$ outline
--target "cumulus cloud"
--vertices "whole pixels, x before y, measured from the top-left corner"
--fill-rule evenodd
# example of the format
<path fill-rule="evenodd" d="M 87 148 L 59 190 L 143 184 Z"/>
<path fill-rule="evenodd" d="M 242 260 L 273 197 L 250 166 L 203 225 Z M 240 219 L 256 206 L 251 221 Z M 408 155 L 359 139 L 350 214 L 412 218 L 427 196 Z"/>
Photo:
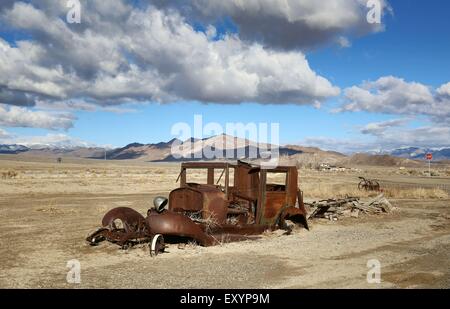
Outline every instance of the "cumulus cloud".
<path fill-rule="evenodd" d="M 182 10 L 164 10 L 149 6 L 132 6 L 130 2 L 118 0 L 104 1 L 97 0 L 83 1 L 82 23 L 78 25 L 65 23 L 66 7 L 59 1 L 44 1 L 34 3 L 16 2 L 0 6 L 0 22 L 9 28 L 29 35 L 30 39 L 19 40 L 13 43 L 0 38 L 0 102 L 12 105 L 27 106 L 35 105 L 37 101 L 56 102 L 82 100 L 91 104 L 110 106 L 132 102 L 170 102 L 182 100 L 218 103 L 239 103 L 243 102 L 274 103 L 317 104 L 339 94 L 341 90 L 313 71 L 303 53 L 297 50 L 281 50 L 264 45 L 257 40 L 243 40 L 240 33 L 217 36 L 217 30 L 212 24 L 208 24 L 205 32 L 196 30 L 182 14 Z M 321 19 L 318 12 L 317 18 L 307 22 L 316 27 L 332 28 L 333 24 L 346 23 L 348 18 L 341 18 L 321 26 L 328 13 Z M 317 11 L 315 5 L 309 4 L 305 8 L 311 6 Z M 272 4 L 263 10 L 267 13 Z M 341 9 L 337 2 L 336 8 Z"/>
<path fill-rule="evenodd" d="M 0 102 L 7 102 L 12 105 L 27 106 L 32 106 L 35 102 L 32 94 L 30 93 L 8 89 L 4 86 L 0 86 Z"/>
<path fill-rule="evenodd" d="M 440 86 L 437 90 L 438 95 L 439 95 L 446 98 L 450 98 L 450 82 L 449 82 L 445 84 Z"/>
<path fill-rule="evenodd" d="M 426 147 L 450 147 L 450 127 L 446 124 L 431 126 L 423 126 L 415 128 L 407 128 L 405 125 L 412 119 L 408 118 L 401 118 L 380 122 L 370 123 L 360 130 L 361 133 L 375 137 L 374 144 L 385 149 L 413 146 Z"/>
<path fill-rule="evenodd" d="M 386 121 L 370 123 L 363 127 L 360 131 L 362 134 L 379 135 L 383 134 L 384 132 L 390 128 L 401 126 L 407 123 L 407 122 L 411 120 L 407 118 L 403 118 L 399 119 L 394 119 Z"/>
<path fill-rule="evenodd" d="M 361 130 L 361 133 L 369 135 L 369 139 L 358 136 L 351 138 L 308 137 L 299 143 L 303 145 L 313 146 L 328 150 L 334 150 L 346 153 L 381 151 L 387 151 L 404 147 L 413 147 L 436 148 L 450 147 L 450 127 L 442 125 L 440 126 L 425 126 L 414 128 L 400 127 L 409 121 L 406 119 L 393 119 L 395 120 L 369 124 Z"/>
<path fill-rule="evenodd" d="M 391 130 L 387 131 L 381 136 L 377 142 L 385 148 L 394 148 L 412 146 L 437 148 L 442 147 L 450 147 L 450 127 L 446 126 L 427 126 L 411 129 Z"/>
<path fill-rule="evenodd" d="M 81 100 L 52 101 L 46 101 L 36 100 L 35 108 L 39 110 L 50 111 L 60 111 L 73 112 L 77 111 L 94 112 L 98 111 L 109 112 L 120 114 L 127 113 L 133 113 L 137 111 L 137 110 L 133 108 L 126 105 L 114 106 L 101 106 Z"/>
<path fill-rule="evenodd" d="M 333 138 L 321 136 L 315 137 L 308 137 L 299 142 L 300 145 L 315 147 L 325 150 L 333 151 L 337 151 L 343 153 L 366 152 L 373 149 L 374 145 L 362 139 L 358 139 L 352 138 L 353 139 L 337 138 Z"/>
<path fill-rule="evenodd" d="M 35 111 L 22 107 L 2 105 L 0 103 L 0 125 L 7 127 L 23 127 L 42 128 L 54 130 L 61 129 L 68 129 L 72 127 L 75 119 L 72 115 L 66 113 L 64 114 L 57 114 L 41 111 Z"/>
<path fill-rule="evenodd" d="M 372 82 L 367 82 L 359 86 L 353 86 L 344 90 L 345 104 L 337 111 L 363 111 L 383 113 L 403 115 L 422 115 L 430 117 L 433 121 L 441 123 L 447 123 L 450 118 L 450 83 L 443 85 L 436 89 L 417 82 L 408 82 L 401 78 L 390 76 L 386 76 Z"/>
<path fill-rule="evenodd" d="M 264 45 L 280 49 L 292 49 L 297 48 L 306 49 L 325 44 L 335 42 L 349 44 L 348 40 L 342 38 L 348 35 L 363 35 L 380 31 L 384 29 L 383 24 L 368 23 L 366 18 L 369 11 L 366 0 L 329 0 L 325 2 L 314 0 L 265 0 L 261 1 L 255 0 L 195 0 L 187 2 L 182 0 L 157 0 L 153 2 L 159 7 L 174 9 L 183 13 L 190 21 L 200 23 L 219 23 L 228 18 L 235 24 L 242 39 L 253 42 L 257 41 Z M 391 11 L 389 4 L 383 0 L 379 0 L 382 15 Z"/>
<path fill-rule="evenodd" d="M 450 82 L 435 88 L 419 83 L 392 76 L 384 76 L 375 81 L 369 81 L 357 86 L 349 87 L 344 90 L 344 104 L 336 111 L 341 112 L 345 111 L 354 112 L 361 111 L 405 116 L 405 117 L 382 122 L 370 123 L 361 128 L 359 132 L 372 138 L 363 148 L 370 149 L 389 149 L 412 146 L 427 147 L 450 147 Z M 416 128 L 408 128 L 404 126 L 409 122 L 419 116 L 423 116 L 433 124 Z"/>

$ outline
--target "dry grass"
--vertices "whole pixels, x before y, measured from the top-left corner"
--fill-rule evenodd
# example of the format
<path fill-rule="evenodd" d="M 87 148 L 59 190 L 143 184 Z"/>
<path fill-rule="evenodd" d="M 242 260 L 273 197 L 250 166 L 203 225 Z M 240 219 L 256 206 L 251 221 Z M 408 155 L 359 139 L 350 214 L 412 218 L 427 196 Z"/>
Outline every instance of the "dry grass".
<path fill-rule="evenodd" d="M 422 199 L 448 199 L 449 197 L 448 192 L 438 188 L 422 188 L 388 188 L 384 190 L 385 196 L 393 198 L 401 198 Z"/>
<path fill-rule="evenodd" d="M 306 198 L 328 199 L 329 198 L 344 198 L 348 196 L 363 197 L 373 197 L 380 193 L 379 192 L 371 191 L 359 190 L 356 185 L 350 184 L 328 184 L 319 183 L 315 184 L 303 184 L 301 189 L 302 189 Z M 447 199 L 450 197 L 448 192 L 439 188 L 424 188 L 420 187 L 408 188 L 394 187 L 396 188 L 385 188 L 382 190 L 387 198 L 393 198 L 427 199 Z"/>
<path fill-rule="evenodd" d="M 167 170 L 162 168 L 156 168 L 152 170 L 152 173 L 155 174 L 163 175 L 167 173 Z"/>
<path fill-rule="evenodd" d="M 370 197 L 378 195 L 376 192 L 364 191 L 358 190 L 357 185 L 347 184 L 330 184 L 318 183 L 316 184 L 303 184 L 301 187 L 306 198 L 316 198 L 320 199 L 339 198 L 343 198 L 347 196 Z"/>
<path fill-rule="evenodd" d="M 197 222 L 199 222 L 205 225 L 205 230 L 209 233 L 216 228 L 219 224 L 217 218 L 211 214 L 207 214 L 209 215 L 205 218 L 198 218 L 198 213 L 194 213 L 196 214 L 191 214 L 189 215 L 191 219 Z"/>
<path fill-rule="evenodd" d="M 6 172 L 2 172 L 2 178 L 5 179 L 13 179 L 17 177 L 18 176 L 18 172 L 17 172 L 13 170 L 10 170 Z"/>
<path fill-rule="evenodd" d="M 416 272 L 438 273 L 437 284 L 448 287 L 445 279 L 449 277 L 448 256 L 448 236 L 449 200 L 429 199 L 420 196 L 442 197 L 441 192 L 428 189 L 421 191 L 414 188 L 438 188 L 450 190 L 450 178 L 397 175 L 398 168 L 365 168 L 360 172 L 332 173 L 305 169 L 299 172 L 299 185 L 305 194 L 305 198 L 323 199 L 335 196 L 355 195 L 363 197 L 372 193 L 357 190 L 358 175 L 379 179 L 383 188 L 400 188 L 389 192 L 385 196 L 403 196 L 417 200 L 397 199 L 391 203 L 402 211 L 389 217 L 367 216 L 360 221 L 314 222 L 312 232 L 301 230 L 290 236 L 271 234 L 261 240 L 231 243 L 222 246 L 202 247 L 191 241 L 184 252 L 171 243 L 167 254 L 162 254 L 155 259 L 149 259 L 148 246 L 142 245 L 142 249 L 121 251 L 116 246 L 107 244 L 92 249 L 83 239 L 98 226 L 105 213 L 114 207 L 128 206 L 144 215 L 155 196 L 166 195 L 180 184 L 175 182 L 180 170 L 179 164 L 155 164 L 140 162 L 74 160 L 64 159 L 63 163 L 14 161 L 0 159 L 0 212 L 3 222 L 0 288 L 74 288 L 65 281 L 67 261 L 76 258 L 96 271 L 82 271 L 82 288 L 176 288 L 188 286 L 194 288 L 216 287 L 221 288 L 295 288 L 312 287 L 370 288 L 361 272 L 368 258 L 363 253 L 374 254 L 374 248 L 383 248 L 382 255 L 388 256 L 390 264 L 386 266 L 385 273 L 397 271 L 403 274 L 396 282 L 382 279 L 382 288 L 394 287 L 392 282 L 417 287 L 430 287 L 430 283 L 410 280 L 411 264 Z M 15 179 L 2 180 L 2 173 L 12 170 L 19 174 Z M 402 250 L 390 245 L 400 241 Z M 348 259 L 351 263 L 340 263 L 337 259 Z M 21 233 L 11 231 L 11 226 L 19 228 Z M 182 274 L 172 271 L 178 267 L 183 270 Z M 329 268 L 335 264 L 340 266 L 330 272 Z M 421 211 L 428 217 L 426 221 L 420 215 Z M 43 238 L 49 245 L 41 245 Z M 427 231 L 427 237 L 423 238 L 423 231 Z M 93 171 L 86 175 L 86 168 Z M 225 242 L 220 237 L 217 242 Z M 255 272 L 255 264 L 260 271 Z M 321 263 L 316 263 L 319 256 Z"/>
<path fill-rule="evenodd" d="M 1 161 L 0 177 L 3 181 L 0 187 L 0 194 L 61 193 L 86 193 L 145 194 L 160 192 L 168 192 L 180 185 L 176 181 L 179 174 L 179 164 L 167 165 L 154 165 L 147 163 L 132 164 L 128 162 L 118 162 L 82 161 L 75 163 L 64 163 L 57 165 L 53 163 L 12 161 Z M 380 183 L 388 198 L 438 199 L 449 198 L 450 180 L 442 176 L 438 181 L 432 177 L 426 178 L 422 177 L 423 169 L 405 169 L 400 171 L 396 168 L 387 169 L 377 168 L 365 168 L 361 172 L 351 171 L 340 173 L 322 172 L 315 170 L 303 169 L 299 171 L 299 186 L 303 191 L 306 199 L 314 199 L 343 198 L 347 196 L 357 196 L 362 198 L 375 196 L 377 192 L 360 191 L 357 187 L 359 175 L 380 179 Z M 206 171 L 189 171 L 188 180 L 201 183 L 206 182 L 207 176 Z M 284 183 L 284 178 L 279 174 L 270 174 L 274 177 L 268 180 L 276 183 Z M 441 175 L 450 173 L 450 169 L 446 167 L 438 170 Z M 389 186 L 382 179 L 389 179 L 389 183 L 395 184 L 399 181 L 398 186 Z M 221 175 L 221 171 L 217 170 L 215 175 L 217 179 Z M 225 182 L 222 176 L 221 183 Z"/>

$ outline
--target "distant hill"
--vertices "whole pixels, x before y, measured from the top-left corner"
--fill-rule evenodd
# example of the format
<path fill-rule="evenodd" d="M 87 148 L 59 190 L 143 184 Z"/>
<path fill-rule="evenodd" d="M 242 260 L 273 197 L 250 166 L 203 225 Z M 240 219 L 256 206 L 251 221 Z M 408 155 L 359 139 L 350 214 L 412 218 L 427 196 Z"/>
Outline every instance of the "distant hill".
<path fill-rule="evenodd" d="M 133 160 L 155 162 L 171 162 L 182 161 L 211 160 L 207 153 L 214 153 L 214 159 L 226 158 L 232 160 L 252 157 L 261 158 L 267 150 L 271 148 L 270 144 L 258 144 L 250 140 L 223 134 L 202 139 L 191 138 L 183 142 L 178 139 L 162 142 L 145 144 L 135 142 L 119 148 L 106 150 L 99 147 L 79 146 L 73 147 L 65 145 L 55 146 L 43 145 L 39 147 L 29 147 L 22 145 L 0 145 L 0 154 L 11 154 L 21 156 L 64 157 L 104 159 L 106 154 L 107 160 Z M 315 147 L 308 147 L 297 145 L 283 145 L 278 148 L 281 163 L 293 163 L 305 166 L 316 166 L 321 163 L 345 166 L 352 165 L 399 166 L 416 166 L 422 163 L 425 153 L 432 152 L 434 160 L 450 160 L 450 148 L 434 149 L 427 149 L 416 147 L 399 148 L 388 152 L 378 153 L 360 153 L 349 156 L 333 151 L 325 151 Z M 182 144 L 182 147 L 175 147 Z"/>
<path fill-rule="evenodd" d="M 247 139 L 243 139 L 223 134 L 202 139 L 191 138 L 183 142 L 178 139 L 173 139 L 167 142 L 162 142 L 145 144 L 134 142 L 123 147 L 107 150 L 102 148 L 90 147 L 49 147 L 44 145 L 36 148 L 31 148 L 18 145 L 2 145 L 0 153 L 15 154 L 23 156 L 58 157 L 74 157 L 98 159 L 104 159 L 106 154 L 107 160 L 133 160 L 157 162 L 191 161 L 194 160 L 208 160 L 212 157 L 207 154 L 212 153 L 214 159 L 220 159 L 224 158 L 232 160 L 247 158 L 261 158 L 273 146 L 269 144 L 259 144 Z M 337 152 L 323 151 L 318 148 L 310 147 L 304 147 L 296 145 L 286 145 L 278 148 L 280 158 L 284 160 L 292 160 L 306 164 L 311 164 L 324 162 L 333 163 L 346 156 Z M 182 145 L 182 147 L 174 147 L 178 145 Z"/>
<path fill-rule="evenodd" d="M 437 149 L 431 148 L 409 147 L 403 147 L 405 148 L 400 148 L 392 150 L 387 152 L 387 154 L 398 157 L 413 159 L 423 159 L 427 153 L 433 153 L 433 160 L 450 160 L 450 148 L 443 148 Z"/>
<path fill-rule="evenodd" d="M 355 165 L 378 166 L 401 166 L 410 167 L 419 166 L 421 163 L 417 161 L 405 158 L 401 158 L 388 155 L 373 155 L 362 153 L 357 153 L 340 161 L 341 164 L 346 165 Z"/>
<path fill-rule="evenodd" d="M 26 152 L 30 150 L 28 147 L 21 145 L 17 145 L 13 144 L 15 145 L 0 145 L 0 154 L 17 154 L 22 152 Z"/>
<path fill-rule="evenodd" d="M 246 139 L 242 139 L 226 135 L 219 135 L 201 139 L 191 138 L 183 142 L 177 139 L 173 139 L 167 142 L 162 142 L 154 144 L 147 144 L 133 143 L 121 148 L 118 148 L 107 152 L 107 158 L 114 160 L 122 160 L 129 159 L 146 161 L 165 162 L 200 160 L 209 160 L 211 156 L 207 153 L 213 153 L 215 159 L 225 158 L 230 159 L 239 159 L 255 155 L 258 159 L 268 146 L 269 150 L 271 145 L 259 145 Z M 279 147 L 280 156 L 289 156 L 303 152 L 298 149 L 287 147 Z M 171 150 L 173 145 L 174 151 Z M 181 147 L 174 146 L 181 145 Z"/>
<path fill-rule="evenodd" d="M 172 144 L 177 141 L 180 142 L 178 139 L 173 139 L 167 142 L 161 142 L 154 144 L 147 144 L 133 143 L 121 148 L 117 148 L 107 152 L 107 159 L 114 160 L 127 160 L 134 159 L 144 161 L 159 161 L 164 159 L 170 156 Z"/>
<path fill-rule="evenodd" d="M 337 165 L 348 156 L 341 153 L 333 151 L 326 151 L 316 147 L 308 147 L 296 145 L 284 145 L 285 148 L 293 150 L 298 151 L 298 153 L 292 155 L 288 158 L 284 158 L 281 156 L 282 161 L 294 162 L 303 166 L 309 166 L 313 167 L 318 165 L 322 163 L 327 163 L 333 165 Z"/>
<path fill-rule="evenodd" d="M 18 152 L 14 153 L 20 156 L 27 156 L 44 157 L 55 158 L 60 157 L 65 158 L 63 157 L 84 158 L 104 158 L 105 151 L 103 148 L 91 147 L 84 147 L 62 148 L 52 147 L 38 148 L 34 149 L 32 148 L 24 147 L 28 149 Z"/>

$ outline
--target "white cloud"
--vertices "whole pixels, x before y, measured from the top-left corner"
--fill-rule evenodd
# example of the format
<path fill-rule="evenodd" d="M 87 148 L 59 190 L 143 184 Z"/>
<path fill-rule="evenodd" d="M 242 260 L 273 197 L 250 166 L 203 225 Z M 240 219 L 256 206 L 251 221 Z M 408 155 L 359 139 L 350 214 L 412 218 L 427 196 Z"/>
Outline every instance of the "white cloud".
<path fill-rule="evenodd" d="M 92 143 L 87 142 L 80 139 L 69 136 L 65 134 L 48 134 L 41 136 L 16 136 L 12 137 L 0 138 L 0 144 L 14 144 L 26 146 L 32 148 L 63 148 L 86 147 L 95 147 L 96 145 Z"/>
<path fill-rule="evenodd" d="M 16 42 L 16 46 L 0 39 L 0 76 L 0 98 L 4 98 L 2 103 L 17 105 L 29 105 L 37 101 L 57 102 L 83 100 L 88 103 L 112 106 L 131 101 L 146 102 L 152 101 L 165 102 L 188 100 L 219 103 L 239 103 L 244 102 L 312 104 L 323 101 L 339 94 L 340 90 L 323 77 L 316 74 L 310 67 L 303 53 L 299 51 L 286 51 L 264 47 L 260 43 L 241 39 L 240 35 L 226 35 L 214 40 L 216 31 L 212 25 L 208 25 L 206 33 L 194 29 L 185 18 L 175 11 L 163 11 L 150 6 L 144 9 L 130 6 L 119 0 L 83 2 L 83 15 L 80 26 L 67 24 L 60 16 L 64 14 L 66 9 L 53 1 L 45 1 L 35 4 L 19 2 L 5 7 L 0 13 L 0 20 L 9 26 L 31 35 L 33 39 Z M 316 27 L 321 27 L 318 19 L 316 23 Z"/>
<path fill-rule="evenodd" d="M 11 137 L 11 134 L 10 134 L 6 131 L 0 128 L 0 139 L 9 138 Z"/>
<path fill-rule="evenodd" d="M 387 76 L 379 79 L 373 82 L 367 82 L 359 86 L 354 86 L 344 90 L 345 103 L 338 111 L 363 111 L 412 116 L 422 115 L 431 117 L 433 121 L 445 123 L 450 119 L 450 97 L 448 92 L 450 88 L 450 83 L 443 85 L 437 89 L 415 82 L 407 82 L 403 79 L 391 76 Z"/>
<path fill-rule="evenodd" d="M 381 122 L 378 122 L 370 123 L 363 127 L 360 131 L 363 134 L 379 135 L 384 133 L 384 132 L 390 128 L 401 126 L 407 123 L 411 119 L 407 118 L 403 118 L 399 119 L 394 119 Z"/>
<path fill-rule="evenodd" d="M 0 103 L 0 125 L 7 127 L 23 127 L 42 128 L 54 130 L 59 129 L 68 129 L 73 127 L 74 117 L 69 114 L 57 114 L 41 111 L 34 111 L 26 108 L 14 106 L 2 105 Z"/>
<path fill-rule="evenodd" d="M 35 107 L 37 110 L 52 111 L 79 111 L 92 112 L 101 111 L 117 113 L 119 114 L 136 112 L 137 110 L 130 107 L 125 107 L 124 105 L 116 106 L 102 106 L 80 100 L 53 101 L 45 101 L 37 100 Z"/>
<path fill-rule="evenodd" d="M 377 141 L 377 143 L 388 149 L 411 146 L 436 148 L 445 147 L 450 147 L 450 127 L 446 126 L 426 126 L 412 129 L 390 130 L 386 131 Z"/>
<path fill-rule="evenodd" d="M 425 126 L 416 128 L 395 128 L 391 127 L 380 130 L 376 129 L 367 134 L 372 135 L 372 138 L 364 138 L 361 136 L 350 138 L 307 137 L 299 143 L 302 145 L 313 146 L 323 149 L 339 151 L 343 153 L 391 151 L 389 150 L 405 147 L 413 147 L 436 148 L 450 147 L 450 127 L 442 126 Z"/>
<path fill-rule="evenodd" d="M 357 139 L 332 138 L 323 136 L 318 136 L 314 137 L 312 136 L 306 138 L 299 142 L 300 145 L 313 147 L 317 147 L 323 150 L 336 151 L 343 153 L 351 153 L 365 151 L 369 151 L 369 144 L 365 140 Z"/>
<path fill-rule="evenodd" d="M 366 16 L 369 11 L 366 0 L 329 0 L 325 1 L 309 0 L 264 0 L 260 1 L 254 0 L 195 0 L 187 2 L 182 0 L 157 0 L 155 5 L 165 8 L 169 7 L 182 12 L 190 21 L 207 23 L 219 21 L 229 17 L 239 30 L 240 36 L 245 40 L 253 42 L 258 40 L 265 46 L 288 49 L 301 48 L 305 49 L 332 42 L 339 42 L 339 38 L 351 34 L 357 36 L 380 31 L 384 29 L 384 24 L 371 24 L 367 22 Z M 385 0 L 380 0 L 382 13 L 392 10 Z"/>
<path fill-rule="evenodd" d="M 437 89 L 437 92 L 440 96 L 450 98 L 450 82 L 447 83 L 441 86 Z"/>
<path fill-rule="evenodd" d="M 421 147 L 450 147 L 450 127 L 446 124 L 443 125 L 425 126 L 414 128 L 408 128 L 404 126 L 412 119 L 410 118 L 401 118 L 380 122 L 370 123 L 360 130 L 361 133 L 375 137 L 373 144 L 380 148 L 387 149 L 412 146 Z"/>
<path fill-rule="evenodd" d="M 346 111 L 355 112 L 362 111 L 406 116 L 407 117 L 380 122 L 371 123 L 360 129 L 360 133 L 373 138 L 366 141 L 363 148 L 370 149 L 383 149 L 388 150 L 401 147 L 415 146 L 422 147 L 450 147 L 450 82 L 435 88 L 416 82 L 409 82 L 397 77 L 387 76 L 374 81 L 366 82 L 359 86 L 354 86 L 344 90 L 344 103 L 338 110 L 339 112 Z M 418 116 L 424 116 L 434 124 L 415 128 L 406 128 L 404 125 Z"/>
<path fill-rule="evenodd" d="M 348 39 L 348 38 L 342 36 L 338 38 L 337 39 L 337 43 L 340 47 L 345 48 L 347 48 L 351 46 L 351 42 Z"/>

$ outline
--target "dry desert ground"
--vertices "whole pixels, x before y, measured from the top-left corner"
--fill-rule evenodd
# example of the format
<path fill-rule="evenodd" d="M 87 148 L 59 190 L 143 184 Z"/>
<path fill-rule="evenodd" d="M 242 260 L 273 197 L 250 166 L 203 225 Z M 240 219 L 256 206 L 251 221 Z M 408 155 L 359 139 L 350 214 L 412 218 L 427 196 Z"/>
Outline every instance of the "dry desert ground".
<path fill-rule="evenodd" d="M 53 160 L 25 158 L 3 155 L 0 159 L 0 288 L 416 288 L 450 288 L 450 177 L 444 167 L 440 176 L 426 177 L 419 172 L 401 171 L 397 168 L 361 167 L 357 170 L 340 172 L 323 172 L 301 169 L 299 173 L 301 187 L 307 200 L 312 200 L 358 194 L 364 198 L 371 194 L 357 191 L 358 175 L 379 179 L 390 201 L 396 208 L 391 214 L 369 215 L 333 221 L 322 219 L 311 220 L 311 231 L 299 229 L 290 235 L 283 235 L 280 231 L 266 234 L 259 240 L 225 244 L 206 248 L 190 244 L 183 249 L 172 243 L 164 253 L 152 258 L 144 245 L 121 251 L 115 244 L 104 243 L 92 248 L 84 242 L 85 237 L 97 227 L 106 211 L 117 206 L 129 206 L 145 214 L 155 196 L 168 194 L 175 187 L 180 165 L 173 163 L 153 163 L 126 161 L 102 161 L 78 159 L 65 159 L 60 165 Z M 67 262 L 75 258 L 81 262 L 81 284 L 71 284 L 66 282 Z M 376 259 L 381 262 L 381 283 L 367 283 L 367 260 Z"/>

